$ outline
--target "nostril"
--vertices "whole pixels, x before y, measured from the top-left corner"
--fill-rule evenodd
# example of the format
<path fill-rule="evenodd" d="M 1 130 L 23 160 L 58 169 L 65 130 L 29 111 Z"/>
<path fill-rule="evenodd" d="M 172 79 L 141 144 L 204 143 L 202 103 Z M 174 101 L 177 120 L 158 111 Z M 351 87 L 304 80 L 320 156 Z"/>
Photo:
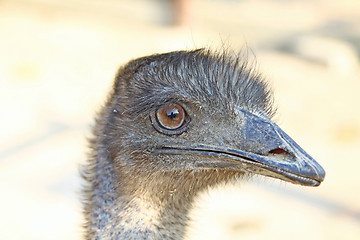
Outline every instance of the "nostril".
<path fill-rule="evenodd" d="M 269 153 L 274 154 L 285 154 L 289 153 L 285 150 L 281 148 L 276 148 L 270 151 L 269 152 Z"/>

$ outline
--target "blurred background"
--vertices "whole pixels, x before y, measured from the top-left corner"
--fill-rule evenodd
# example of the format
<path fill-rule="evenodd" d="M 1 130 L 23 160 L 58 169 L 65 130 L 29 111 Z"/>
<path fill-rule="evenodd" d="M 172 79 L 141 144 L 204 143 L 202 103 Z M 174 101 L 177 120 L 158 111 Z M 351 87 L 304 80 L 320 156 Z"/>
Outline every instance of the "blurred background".
<path fill-rule="evenodd" d="M 79 165 L 86 160 L 87 142 L 95 113 L 103 103 L 118 67 L 131 59 L 153 53 L 204 47 L 217 49 L 225 46 L 236 51 L 244 49 L 255 55 L 259 71 L 264 73 L 273 86 L 278 113 L 275 121 L 325 168 L 327 175 L 324 183 L 318 189 L 296 186 L 275 180 L 256 177 L 250 182 L 215 190 L 201 196 L 192 213 L 193 219 L 189 239 L 360 239 L 360 81 L 359 77 L 360 29 L 360 1 L 353 0 L 168 0 L 0 0 L 0 208 L 0 239 L 82 239 L 82 211 L 79 196 L 82 184 L 79 175 Z"/>

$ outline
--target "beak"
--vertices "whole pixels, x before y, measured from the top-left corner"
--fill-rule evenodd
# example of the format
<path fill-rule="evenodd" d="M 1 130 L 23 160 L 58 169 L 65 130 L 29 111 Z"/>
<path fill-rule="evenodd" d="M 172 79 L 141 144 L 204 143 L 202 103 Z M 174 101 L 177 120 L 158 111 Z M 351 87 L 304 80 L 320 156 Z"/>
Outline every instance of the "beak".
<path fill-rule="evenodd" d="M 228 152 L 247 160 L 249 166 L 247 170 L 255 173 L 272 177 L 277 178 L 297 184 L 311 186 L 319 186 L 324 179 L 325 175 L 324 169 L 278 126 L 271 121 L 257 116 L 244 110 L 239 110 L 245 115 L 245 120 L 241 129 L 243 142 L 242 147 L 243 150 L 227 149 Z"/>

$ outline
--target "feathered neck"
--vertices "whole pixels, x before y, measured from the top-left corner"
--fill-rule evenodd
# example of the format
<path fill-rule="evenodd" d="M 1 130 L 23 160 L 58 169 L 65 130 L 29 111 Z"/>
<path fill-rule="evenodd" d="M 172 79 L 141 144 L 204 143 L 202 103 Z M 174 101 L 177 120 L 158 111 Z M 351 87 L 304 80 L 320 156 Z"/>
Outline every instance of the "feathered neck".
<path fill-rule="evenodd" d="M 189 219 L 188 214 L 195 196 L 201 191 L 220 182 L 228 180 L 239 174 L 235 172 L 222 172 L 210 170 L 198 171 L 163 171 L 150 173 L 139 171 L 129 168 L 125 171 L 116 171 L 110 159 L 99 155 L 94 160 L 92 167 L 87 174 L 87 180 L 89 183 L 87 190 L 86 210 L 87 226 L 86 239 L 183 239 L 187 223 Z"/>

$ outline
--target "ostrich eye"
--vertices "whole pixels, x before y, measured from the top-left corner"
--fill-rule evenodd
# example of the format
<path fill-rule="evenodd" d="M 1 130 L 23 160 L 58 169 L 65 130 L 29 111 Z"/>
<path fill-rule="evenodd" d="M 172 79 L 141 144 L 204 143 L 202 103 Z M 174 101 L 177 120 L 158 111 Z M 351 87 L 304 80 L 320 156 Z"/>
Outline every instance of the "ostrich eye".
<path fill-rule="evenodd" d="M 165 128 L 171 130 L 179 128 L 183 123 L 185 119 L 185 112 L 183 108 L 179 105 L 177 104 L 172 103 L 164 105 L 156 112 L 156 117 L 160 125 Z"/>
<path fill-rule="evenodd" d="M 168 135 L 179 134 L 183 132 L 187 129 L 188 124 L 190 121 L 190 119 L 181 105 L 174 103 L 167 103 L 162 106 L 156 111 L 151 115 L 151 118 L 154 128 L 160 132 Z"/>

